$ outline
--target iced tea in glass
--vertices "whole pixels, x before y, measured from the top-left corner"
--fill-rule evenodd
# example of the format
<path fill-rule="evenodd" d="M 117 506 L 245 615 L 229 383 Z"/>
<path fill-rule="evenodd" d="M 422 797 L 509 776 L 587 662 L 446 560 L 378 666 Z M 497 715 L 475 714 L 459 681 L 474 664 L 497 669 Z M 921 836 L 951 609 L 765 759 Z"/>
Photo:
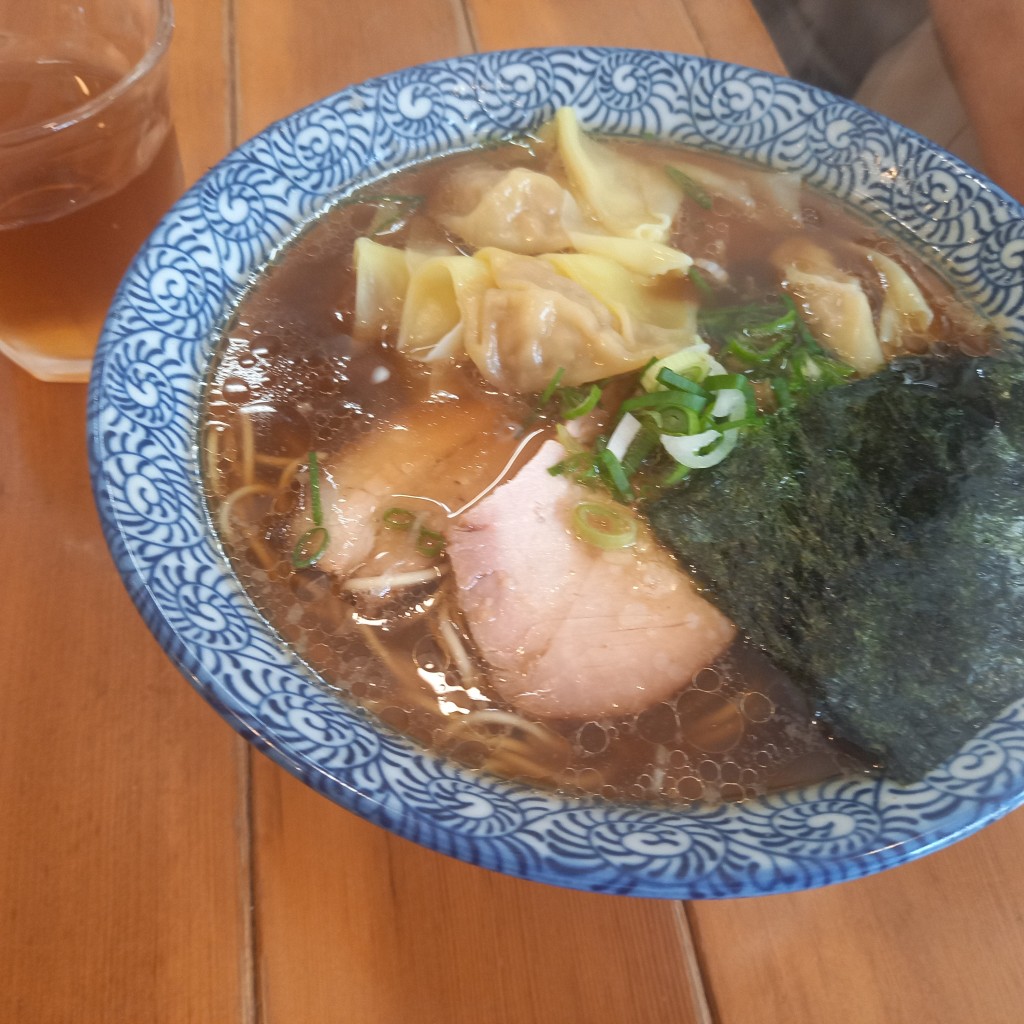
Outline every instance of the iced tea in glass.
<path fill-rule="evenodd" d="M 166 56 L 173 24 L 170 0 L 21 0 L 0 6 L 0 351 L 42 380 L 86 380 L 102 324 L 116 287 L 136 251 L 182 189 L 182 174 L 168 103 Z"/>

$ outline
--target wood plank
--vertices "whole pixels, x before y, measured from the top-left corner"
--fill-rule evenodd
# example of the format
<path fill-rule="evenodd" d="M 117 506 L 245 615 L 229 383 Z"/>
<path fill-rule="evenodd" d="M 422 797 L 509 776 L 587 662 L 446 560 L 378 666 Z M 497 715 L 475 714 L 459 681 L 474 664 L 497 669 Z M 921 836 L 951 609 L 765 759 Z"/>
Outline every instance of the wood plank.
<path fill-rule="evenodd" d="M 5 363 L 0 368 L 0 387 L 7 399 L 0 440 L 6 461 L 0 517 L 0 556 L 10 569 L 0 593 L 0 622 L 17 643 L 2 646 L 0 680 L 4 695 L 3 738 L 0 744 L 0 805 L 5 810 L 0 842 L 0 953 L 4 976 L 0 991 L 0 1020 L 43 1022 L 105 1020 L 161 1022 L 238 1020 L 249 989 L 243 961 L 242 838 L 239 831 L 238 741 L 172 668 L 131 605 L 106 550 L 91 501 L 83 437 L 84 387 L 40 384 Z"/>
<path fill-rule="evenodd" d="M 482 51 L 535 46 L 590 45 L 654 48 L 704 55 L 706 50 L 685 4 L 666 0 L 633 0 L 625 5 L 615 0 L 526 0 L 516 3 L 497 2 L 493 0 L 465 0 L 477 48 Z"/>
<path fill-rule="evenodd" d="M 785 68 L 766 30 L 749 0 L 638 0 L 625 6 L 612 0 L 536 0 L 526 3 L 504 4 L 486 0 L 466 0 L 476 46 L 482 50 L 541 45 L 599 45 L 659 49 L 712 57 L 783 73 Z"/>
<path fill-rule="evenodd" d="M 239 141 L 249 137 L 274 120 L 356 82 L 408 66 L 469 52 L 471 45 L 458 0 L 351 0 L 340 6 L 333 0 L 237 0 L 235 22 L 238 74 Z"/>
<path fill-rule="evenodd" d="M 453 861 L 397 838 L 332 805 L 260 756 L 254 763 L 256 874 L 259 909 L 259 989 L 264 1020 L 324 1024 L 337 1020 L 341 1006 L 347 1019 L 366 1024 L 390 1024 L 406 1020 L 455 1024 L 619 1024 L 698 1024 L 672 903 L 591 895 L 513 879 Z"/>
<path fill-rule="evenodd" d="M 780 74 L 786 74 L 786 68 L 766 28 L 749 0 L 683 0 L 706 54 L 717 59 L 746 65 Z"/>
<path fill-rule="evenodd" d="M 233 0 L 178 0 L 175 6 L 175 31 L 170 53 L 172 111 L 175 118 L 186 183 L 191 184 L 224 156 L 232 146 L 231 132 L 230 12 Z"/>
<path fill-rule="evenodd" d="M 1024 945 L 1024 874 L 1020 870 L 1020 851 L 1024 845 L 1024 812 L 1018 811 L 975 836 L 922 860 L 873 877 L 807 893 L 689 906 L 718 1024 L 792 1024 L 799 1021 L 820 1024 L 956 1024 L 984 1021 L 988 1024 L 1019 1024 L 1024 991 L 1019 954 Z"/>
<path fill-rule="evenodd" d="M 86 473 L 84 387 L 41 384 L 2 360 L 0 438 L 5 467 L 0 487 L 0 559 L 5 567 L 0 609 L 6 643 L 0 645 L 0 682 L 4 707 L 0 740 L 0 964 L 0 1021 L 114 1021 L 223 1024 L 247 1019 L 251 981 L 246 963 L 242 794 L 238 776 L 242 745 L 174 670 L 147 631 L 123 590 L 101 535 Z M 227 117 L 216 100 L 224 79 L 223 3 L 181 6 L 174 50 L 175 105 L 188 175 L 213 162 L 227 147 Z M 202 104 L 190 82 L 199 73 L 211 81 Z"/>

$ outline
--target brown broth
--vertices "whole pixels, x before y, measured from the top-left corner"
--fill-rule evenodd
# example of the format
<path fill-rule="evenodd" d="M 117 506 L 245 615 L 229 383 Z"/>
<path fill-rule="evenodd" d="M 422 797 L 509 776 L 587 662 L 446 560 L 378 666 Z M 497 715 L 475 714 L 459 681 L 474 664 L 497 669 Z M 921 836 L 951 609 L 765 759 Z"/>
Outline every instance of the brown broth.
<path fill-rule="evenodd" d="M 530 417 L 530 401 L 500 396 L 480 380 L 471 366 L 446 370 L 443 378 L 393 352 L 388 331 L 373 345 L 352 340 L 352 246 L 373 213 L 360 205 L 341 204 L 307 227 L 257 279 L 229 324 L 209 382 L 205 449 L 211 513 L 227 520 L 222 538 L 240 578 L 267 620 L 340 698 L 357 700 L 392 727 L 468 765 L 569 793 L 686 805 L 699 801 L 740 800 L 785 787 L 870 768 L 862 757 L 832 742 L 812 721 L 811 709 L 798 689 L 754 649 L 739 641 L 672 699 L 628 717 L 580 721 L 528 720 L 504 706 L 487 685 L 487 673 L 457 615 L 452 618 L 469 654 L 469 675 L 438 639 L 437 613 L 445 591 L 425 588 L 384 609 L 352 598 L 332 576 L 314 567 L 296 571 L 290 561 L 294 544 L 293 515 L 307 498 L 302 471 L 282 490 L 282 472 L 306 460 L 310 451 L 339 452 L 438 388 L 465 395 L 485 393 L 494 404 L 496 418 L 513 425 Z M 716 261 L 727 251 L 739 298 L 759 297 L 774 286 L 762 256 L 795 229 L 781 220 L 764 223 L 721 207 L 703 217 L 689 209 L 675 226 L 672 242 L 694 256 Z M 937 274 L 912 259 L 874 228 L 820 196 L 803 191 L 804 220 L 814 241 L 838 255 L 850 242 L 881 247 L 905 263 L 937 311 L 935 337 L 920 339 L 925 348 L 969 317 Z M 374 187 L 373 193 L 431 195 L 443 188 L 453 165 L 483 158 L 474 152 L 408 170 Z M 443 239 L 441 230 L 421 218 L 383 241 L 394 245 Z M 527 161 L 522 149 L 511 147 L 483 155 L 502 165 Z M 642 158 L 659 160 L 659 146 L 628 143 Z M 225 497 L 255 483 L 256 487 L 228 508 Z M 736 169 L 730 162 L 693 155 L 717 168 Z"/>

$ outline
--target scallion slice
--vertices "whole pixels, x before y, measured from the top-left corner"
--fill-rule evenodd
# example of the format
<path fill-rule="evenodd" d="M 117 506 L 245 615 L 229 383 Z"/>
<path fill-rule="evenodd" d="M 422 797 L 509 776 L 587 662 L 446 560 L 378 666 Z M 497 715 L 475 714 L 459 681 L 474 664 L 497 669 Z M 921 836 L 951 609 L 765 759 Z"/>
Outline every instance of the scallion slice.
<path fill-rule="evenodd" d="M 325 552 L 329 543 L 329 533 L 323 526 L 314 526 L 300 536 L 293 550 L 291 558 L 293 567 L 297 569 L 309 568 L 317 563 Z"/>
<path fill-rule="evenodd" d="M 547 385 L 538 398 L 538 408 L 543 408 L 551 399 L 560 385 L 561 380 L 564 375 L 565 371 L 564 367 L 559 367 L 556 371 Z"/>
<path fill-rule="evenodd" d="M 692 199 L 703 209 L 707 210 L 712 208 L 712 200 L 710 195 L 704 187 L 687 174 L 678 168 L 671 165 L 666 165 L 665 170 L 674 183 L 682 190 L 685 195 Z"/>
<path fill-rule="evenodd" d="M 708 404 L 709 399 L 707 393 L 697 394 L 682 391 L 668 390 L 662 390 L 637 395 L 625 400 L 620 407 L 621 412 L 634 412 L 648 410 L 659 410 L 667 408 L 690 409 L 698 413 L 702 412 Z"/>
<path fill-rule="evenodd" d="M 763 366 L 768 364 L 785 349 L 791 345 L 791 339 L 786 337 L 765 348 L 761 348 L 754 344 L 748 333 L 731 335 L 723 351 L 727 354 L 732 354 L 744 362 L 752 366 Z"/>
<path fill-rule="evenodd" d="M 576 535 L 582 540 L 605 550 L 613 550 L 628 547 L 634 544 L 637 538 L 637 523 L 633 516 L 613 506 L 599 502 L 580 502 L 573 510 L 573 528 Z"/>
<path fill-rule="evenodd" d="M 445 543 L 443 535 L 435 531 L 424 528 L 419 531 L 416 543 L 416 550 L 421 554 L 429 558 L 439 557 L 444 551 Z"/>
<path fill-rule="evenodd" d="M 615 494 L 623 500 L 630 501 L 634 499 L 635 495 L 627 475 L 620 460 L 609 449 L 605 448 L 598 453 L 598 464 L 601 471 L 611 486 Z"/>
<path fill-rule="evenodd" d="M 608 439 L 605 448 L 621 461 L 635 438 L 642 428 L 641 422 L 627 410 L 621 417 Z"/>
<path fill-rule="evenodd" d="M 713 289 L 702 272 L 695 266 L 691 266 L 686 274 L 704 299 L 709 299 L 713 297 L 715 293 Z"/>
<path fill-rule="evenodd" d="M 660 440 L 659 431 L 643 427 L 634 437 L 625 453 L 620 460 L 625 474 L 630 478 L 637 472 L 644 461 L 655 449 L 658 445 Z"/>
<path fill-rule="evenodd" d="M 317 451 L 310 451 L 308 459 L 311 516 L 314 525 L 300 536 L 292 552 L 291 561 L 294 568 L 301 569 L 310 567 L 320 560 L 326 550 L 330 540 L 328 531 L 323 527 L 323 514 L 320 485 L 320 469 Z"/>
<path fill-rule="evenodd" d="M 685 391 L 699 395 L 705 395 L 705 389 L 701 384 L 682 374 L 678 373 L 669 367 L 664 365 L 658 372 L 656 378 L 657 383 L 662 384 L 666 389 Z"/>
<path fill-rule="evenodd" d="M 789 383 L 782 375 L 771 378 L 770 385 L 780 408 L 785 409 L 794 405 Z"/>
<path fill-rule="evenodd" d="M 737 443 L 737 431 L 724 434 L 718 430 L 710 429 L 700 434 L 684 437 L 671 437 L 663 434 L 661 441 L 664 448 L 677 462 L 691 469 L 705 469 L 718 464 L 728 456 Z"/>
<path fill-rule="evenodd" d="M 311 504 L 311 512 L 313 521 L 316 526 L 322 526 L 323 522 L 320 488 L 318 455 L 316 451 L 309 451 L 309 473 Z"/>
<path fill-rule="evenodd" d="M 563 415 L 565 419 L 570 420 L 579 418 L 590 412 L 596 407 L 602 396 L 603 390 L 596 384 L 592 384 L 588 392 L 580 401 L 563 409 Z"/>
<path fill-rule="evenodd" d="M 391 507 L 384 512 L 382 517 L 384 526 L 388 529 L 404 531 L 409 530 L 415 521 L 416 517 L 410 510 L 399 507 Z"/>
<path fill-rule="evenodd" d="M 658 433 L 681 436 L 700 432 L 703 428 L 704 418 L 693 409 L 687 408 L 668 407 L 642 414 L 649 420 Z"/>

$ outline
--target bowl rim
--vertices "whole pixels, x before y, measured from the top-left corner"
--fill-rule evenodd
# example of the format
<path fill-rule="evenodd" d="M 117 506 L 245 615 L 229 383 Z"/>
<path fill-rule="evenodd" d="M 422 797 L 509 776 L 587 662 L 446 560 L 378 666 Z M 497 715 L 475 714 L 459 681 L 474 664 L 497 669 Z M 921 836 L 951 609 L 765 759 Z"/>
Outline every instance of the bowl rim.
<path fill-rule="evenodd" d="M 677 101 L 679 79 L 713 97 L 724 83 L 764 116 L 780 116 L 793 139 L 776 149 L 747 124 L 705 141 L 751 159 L 775 153 L 774 166 L 803 159 L 798 146 L 814 116 L 823 119 L 821 135 L 868 155 L 859 170 L 840 165 L 825 168 L 827 182 L 850 182 L 850 173 L 897 174 L 882 186 L 914 213 L 914 192 L 897 190 L 907 160 L 918 161 L 948 195 L 924 195 L 925 210 L 953 202 L 959 214 L 942 228 L 948 252 L 928 218 L 913 222 L 917 244 L 931 245 L 959 274 L 966 269 L 971 298 L 1002 298 L 1004 290 L 974 271 L 987 227 L 1008 237 L 999 252 L 1012 257 L 1024 244 L 1024 208 L 982 175 L 925 139 L 852 102 L 790 79 L 706 57 L 618 47 L 543 47 L 486 52 L 425 63 L 354 84 L 280 119 L 236 148 L 186 192 L 140 251 L 119 287 L 100 340 L 89 388 L 87 422 L 91 480 L 104 534 L 125 586 L 150 630 L 184 676 L 236 731 L 295 776 L 350 811 L 431 849 L 510 875 L 587 891 L 673 898 L 717 898 L 789 892 L 857 878 L 916 859 L 965 837 L 1024 803 L 1024 701 L 1007 710 L 957 761 L 910 788 L 846 778 L 750 801 L 684 811 L 558 796 L 465 769 L 386 729 L 369 728 L 367 714 L 347 703 L 339 725 L 297 656 L 279 647 L 232 572 L 204 510 L 196 455 L 200 388 L 217 334 L 256 269 L 338 194 L 462 140 L 456 115 L 475 102 L 484 113 L 473 124 L 500 126 L 498 115 L 538 122 L 540 106 L 516 90 L 546 72 L 590 98 L 602 73 L 621 83 L 643 71 Z M 221 639 L 197 640 L 197 625 L 171 589 L 175 582 L 205 594 L 204 615 L 231 609 L 260 648 L 257 660 L 279 690 L 243 700 L 238 680 L 254 667 L 249 651 L 225 650 Z M 367 112 L 378 118 L 371 157 L 354 185 L 344 158 L 337 167 L 304 166 L 301 153 L 335 134 L 354 146 L 367 133 Z M 449 116 L 426 141 L 412 133 L 388 135 L 379 122 L 402 117 L 402 102 L 415 115 L 439 103 Z M 288 733 L 289 716 L 313 704 L 339 746 Z M 1024 338 L 1024 299 L 1015 291 L 1004 303 L 1013 343 Z M 879 197 L 869 191 L 841 196 L 878 220 Z M 891 233 L 906 233 L 910 222 L 889 210 Z M 240 214 L 260 223 L 252 238 L 237 229 Z M 679 115 L 666 101 L 657 112 L 671 126 Z M 465 809 L 483 816 L 475 824 L 458 817 Z M 830 118 L 847 120 L 848 139 Z M 689 93 L 696 114 L 710 111 Z M 267 202 L 270 196 L 287 196 L 289 206 Z M 957 235 L 966 217 L 970 237 Z"/>

